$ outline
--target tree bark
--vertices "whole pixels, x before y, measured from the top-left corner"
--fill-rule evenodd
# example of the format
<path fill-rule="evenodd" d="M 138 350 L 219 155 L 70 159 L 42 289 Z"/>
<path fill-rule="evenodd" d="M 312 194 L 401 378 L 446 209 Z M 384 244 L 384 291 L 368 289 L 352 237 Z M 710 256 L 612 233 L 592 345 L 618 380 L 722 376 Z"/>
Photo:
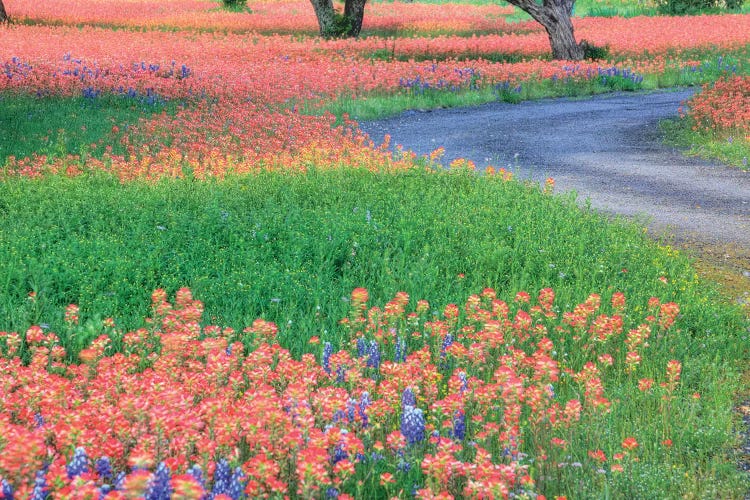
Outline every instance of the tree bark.
<path fill-rule="evenodd" d="M 311 0 L 319 26 L 320 35 L 325 37 L 331 35 L 335 30 L 335 12 L 333 8 L 332 0 Z"/>
<path fill-rule="evenodd" d="M 582 45 L 576 42 L 572 21 L 569 13 L 564 13 L 559 11 L 549 16 L 551 21 L 547 24 L 542 23 L 546 30 L 549 38 L 552 52 L 552 58 L 556 60 L 582 60 L 584 57 L 584 51 Z"/>
<path fill-rule="evenodd" d="M 362 26 L 365 6 L 367 0 L 346 0 L 345 4 L 344 15 L 348 20 L 350 24 L 349 31 L 347 34 L 348 37 L 356 37 L 360 34 Z"/>
<path fill-rule="evenodd" d="M 313 6 L 319 26 L 320 35 L 324 37 L 357 37 L 361 31 L 363 20 L 365 7 L 367 0 L 346 0 L 345 3 L 343 16 L 336 13 L 333 6 L 332 0 L 310 0 Z"/>
<path fill-rule="evenodd" d="M 560 60 L 582 60 L 584 56 L 584 50 L 582 44 L 576 43 L 571 16 L 575 0 L 543 0 L 542 5 L 533 0 L 506 0 L 511 4 L 520 8 L 530 15 L 545 28 L 549 37 L 553 59 Z"/>
<path fill-rule="evenodd" d="M 3 23 L 9 21 L 4 5 L 2 0 L 0 0 L 0 23 Z"/>

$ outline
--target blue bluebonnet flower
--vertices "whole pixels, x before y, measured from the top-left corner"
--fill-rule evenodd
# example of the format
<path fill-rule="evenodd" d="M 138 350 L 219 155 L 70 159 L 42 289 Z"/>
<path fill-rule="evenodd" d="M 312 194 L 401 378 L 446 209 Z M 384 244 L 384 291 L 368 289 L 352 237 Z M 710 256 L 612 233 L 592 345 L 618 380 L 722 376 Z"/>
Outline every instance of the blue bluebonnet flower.
<path fill-rule="evenodd" d="M 119 491 L 124 489 L 124 484 L 126 477 L 126 472 L 122 471 L 118 474 L 114 484 L 114 489 Z"/>
<path fill-rule="evenodd" d="M 369 420 L 366 411 L 367 408 L 372 402 L 368 392 L 364 391 L 360 397 L 360 401 L 358 405 L 359 414 L 361 419 L 363 428 L 368 426 Z"/>
<path fill-rule="evenodd" d="M 401 402 L 402 408 L 406 406 L 416 406 L 416 398 L 411 388 L 407 387 L 402 394 Z"/>
<path fill-rule="evenodd" d="M 349 423 L 353 423 L 355 420 L 355 412 L 357 404 L 356 400 L 352 398 L 349 398 L 347 402 L 347 418 Z"/>
<path fill-rule="evenodd" d="M 171 474 L 169 469 L 162 461 L 157 467 L 156 471 L 153 478 L 150 483 L 145 495 L 146 500 L 170 500 L 172 492 L 170 481 L 171 481 Z"/>
<path fill-rule="evenodd" d="M 221 494 L 225 494 L 228 492 L 232 471 L 226 459 L 223 458 L 216 463 L 213 479 L 212 497 Z"/>
<path fill-rule="evenodd" d="M 402 412 L 401 419 L 401 432 L 409 445 L 414 444 L 423 440 L 425 436 L 425 419 L 422 410 L 410 405 L 405 405 Z"/>
<path fill-rule="evenodd" d="M 362 337 L 361 337 L 357 339 L 357 345 L 358 357 L 364 357 L 367 351 L 367 344 L 364 338 Z"/>
<path fill-rule="evenodd" d="M 245 487 L 245 475 L 242 471 L 240 467 L 236 467 L 230 479 L 226 494 L 234 500 L 238 500 L 242 497 Z"/>
<path fill-rule="evenodd" d="M 452 421 L 453 425 L 452 435 L 455 439 L 462 440 L 464 439 L 466 430 L 465 419 L 465 413 L 462 411 L 455 411 Z"/>
<path fill-rule="evenodd" d="M 447 349 L 451 346 L 453 342 L 453 338 L 451 334 L 449 332 L 445 337 L 442 344 L 441 349 L 441 357 L 445 357 Z"/>
<path fill-rule="evenodd" d="M 337 382 L 342 384 L 346 382 L 346 370 L 349 368 L 345 365 L 340 365 L 342 366 L 338 366 L 336 371 L 337 375 Z"/>
<path fill-rule="evenodd" d="M 74 454 L 66 468 L 68 477 L 72 479 L 73 478 L 89 471 L 88 462 L 88 458 L 84 448 L 80 447 L 76 447 Z"/>
<path fill-rule="evenodd" d="M 195 464 L 187 470 L 187 474 L 188 474 L 195 478 L 204 489 L 206 485 L 204 475 L 203 477 L 203 472 L 200 466 Z"/>
<path fill-rule="evenodd" d="M 395 347 L 394 361 L 398 363 L 399 362 L 404 362 L 406 358 L 406 345 L 405 341 L 401 336 L 396 340 Z"/>
<path fill-rule="evenodd" d="M 333 499 L 338 498 L 339 494 L 339 490 L 333 487 L 329 487 L 326 491 L 326 498 L 330 498 Z"/>
<path fill-rule="evenodd" d="M 45 421 L 41 413 L 37 412 L 34 416 L 35 425 L 38 429 L 39 428 L 45 425 Z"/>
<path fill-rule="evenodd" d="M 467 376 L 465 372 L 461 371 L 458 375 L 459 379 L 461 382 L 460 392 L 463 394 L 468 388 L 468 380 Z"/>
<path fill-rule="evenodd" d="M 332 354 L 333 350 L 330 342 L 325 342 L 323 351 L 322 360 L 322 365 L 326 373 L 330 375 L 331 374 L 330 363 L 330 357 Z"/>
<path fill-rule="evenodd" d="M 348 459 L 348 454 L 345 449 L 343 445 L 339 444 L 340 445 L 335 446 L 333 450 L 333 455 L 331 459 L 332 464 L 335 464 L 343 460 Z"/>
<path fill-rule="evenodd" d="M 105 479 L 109 479 L 113 477 L 113 473 L 110 460 L 107 456 L 103 456 L 95 462 L 94 468 L 99 477 Z"/>
<path fill-rule="evenodd" d="M 48 495 L 48 491 L 46 479 L 47 465 L 40 470 L 35 475 L 34 487 L 31 495 L 28 500 L 45 500 Z"/>
<path fill-rule="evenodd" d="M 370 343 L 368 350 L 368 354 L 367 367 L 370 368 L 379 369 L 381 361 L 381 356 L 378 342 L 373 339 Z"/>
<path fill-rule="evenodd" d="M 8 481 L 4 479 L 0 479 L 0 492 L 2 500 L 13 500 L 14 496 L 14 491 L 12 487 Z"/>

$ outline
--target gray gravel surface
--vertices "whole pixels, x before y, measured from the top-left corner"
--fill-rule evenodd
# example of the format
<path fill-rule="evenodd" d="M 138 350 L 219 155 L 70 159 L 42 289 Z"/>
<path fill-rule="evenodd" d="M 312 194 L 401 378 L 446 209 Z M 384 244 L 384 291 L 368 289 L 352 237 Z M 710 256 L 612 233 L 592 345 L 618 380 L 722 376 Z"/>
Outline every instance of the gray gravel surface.
<path fill-rule="evenodd" d="M 750 250 L 750 173 L 703 160 L 684 157 L 681 152 L 662 144 L 658 126 L 660 120 L 677 116 L 680 103 L 692 95 L 693 89 L 670 91 L 607 94 L 583 99 L 548 99 L 517 104 L 493 103 L 476 107 L 404 112 L 398 116 L 384 120 L 360 123 L 360 127 L 377 143 L 381 143 L 385 134 L 391 134 L 392 146 L 398 144 L 421 155 L 427 154 L 441 146 L 445 148 L 444 165 L 457 158 L 471 159 L 479 167 L 490 165 L 511 169 L 518 177 L 540 181 L 552 176 L 556 182 L 556 191 L 576 191 L 579 201 L 605 212 L 634 218 L 659 234 L 674 235 L 677 239 L 696 240 L 709 244 L 732 244 Z"/>

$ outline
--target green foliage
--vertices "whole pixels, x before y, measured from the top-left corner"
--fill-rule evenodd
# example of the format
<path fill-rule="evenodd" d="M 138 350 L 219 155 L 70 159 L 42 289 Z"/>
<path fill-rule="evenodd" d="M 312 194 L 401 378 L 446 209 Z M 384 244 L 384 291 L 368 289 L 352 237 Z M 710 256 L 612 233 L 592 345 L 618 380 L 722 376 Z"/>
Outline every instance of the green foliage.
<path fill-rule="evenodd" d="M 711 12 L 730 11 L 741 9 L 744 0 L 655 0 L 658 12 L 667 15 L 685 15 Z"/>
<path fill-rule="evenodd" d="M 0 169 L 9 155 L 21 159 L 35 153 L 55 157 L 73 154 L 98 156 L 104 151 L 102 144 L 110 145 L 114 154 L 121 154 L 118 143 L 112 140 L 114 127 L 122 129 L 136 123 L 142 116 L 163 111 L 172 112 L 178 104 L 155 101 L 151 104 L 144 101 L 123 96 L 103 95 L 93 98 L 77 97 L 73 98 L 48 96 L 41 97 L 11 93 L 0 93 L 0 143 Z"/>
<path fill-rule="evenodd" d="M 605 46 L 597 46 L 590 43 L 585 40 L 581 42 L 581 45 L 584 50 L 584 58 L 587 59 L 596 61 L 599 60 L 608 60 L 610 57 L 610 51 L 609 47 Z"/>
<path fill-rule="evenodd" d="M 741 137 L 720 137 L 714 134 L 703 133 L 693 130 L 690 120 L 686 118 L 666 121 L 659 124 L 667 142 L 674 145 L 688 150 L 689 155 L 718 160 L 723 163 L 738 167 L 743 170 L 750 171 L 750 141 L 745 140 Z"/>
<path fill-rule="evenodd" d="M 352 19 L 344 14 L 336 11 L 333 12 L 333 23 L 322 35 L 327 38 L 342 38 L 350 36 L 354 25 Z"/>
<path fill-rule="evenodd" d="M 224 7 L 230 10 L 237 11 L 245 11 L 247 7 L 247 0 L 221 0 Z"/>

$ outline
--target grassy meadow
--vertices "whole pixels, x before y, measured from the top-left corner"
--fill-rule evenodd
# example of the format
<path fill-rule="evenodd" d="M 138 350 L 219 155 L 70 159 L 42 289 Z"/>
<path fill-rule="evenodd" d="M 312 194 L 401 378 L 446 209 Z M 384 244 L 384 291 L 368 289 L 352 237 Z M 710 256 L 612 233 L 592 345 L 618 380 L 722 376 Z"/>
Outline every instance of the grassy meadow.
<path fill-rule="evenodd" d="M 289 0 L 259 1 L 228 9 L 211 0 L 170 0 L 134 3 L 7 0 L 13 23 L 0 26 L 0 489 L 0 498 L 744 498 L 749 478 L 737 467 L 741 424 L 734 410 L 744 395 L 750 330 L 747 311 L 726 299 L 719 284 L 699 278 L 691 261 L 677 250 L 649 238 L 641 226 L 581 208 L 573 194 L 555 194 L 553 178 L 542 186 L 522 182 L 503 169 L 476 171 L 468 161 L 443 166 L 440 149 L 424 158 L 370 142 L 354 122 L 412 109 L 682 86 L 703 86 L 665 129 L 672 140 L 747 170 L 750 26 L 748 7 L 690 17 L 664 17 L 651 2 L 577 2 L 576 34 L 598 48 L 585 62 L 551 61 L 544 30 L 508 5 L 489 2 L 377 2 L 369 4 L 360 40 L 319 40 L 310 3 Z"/>

